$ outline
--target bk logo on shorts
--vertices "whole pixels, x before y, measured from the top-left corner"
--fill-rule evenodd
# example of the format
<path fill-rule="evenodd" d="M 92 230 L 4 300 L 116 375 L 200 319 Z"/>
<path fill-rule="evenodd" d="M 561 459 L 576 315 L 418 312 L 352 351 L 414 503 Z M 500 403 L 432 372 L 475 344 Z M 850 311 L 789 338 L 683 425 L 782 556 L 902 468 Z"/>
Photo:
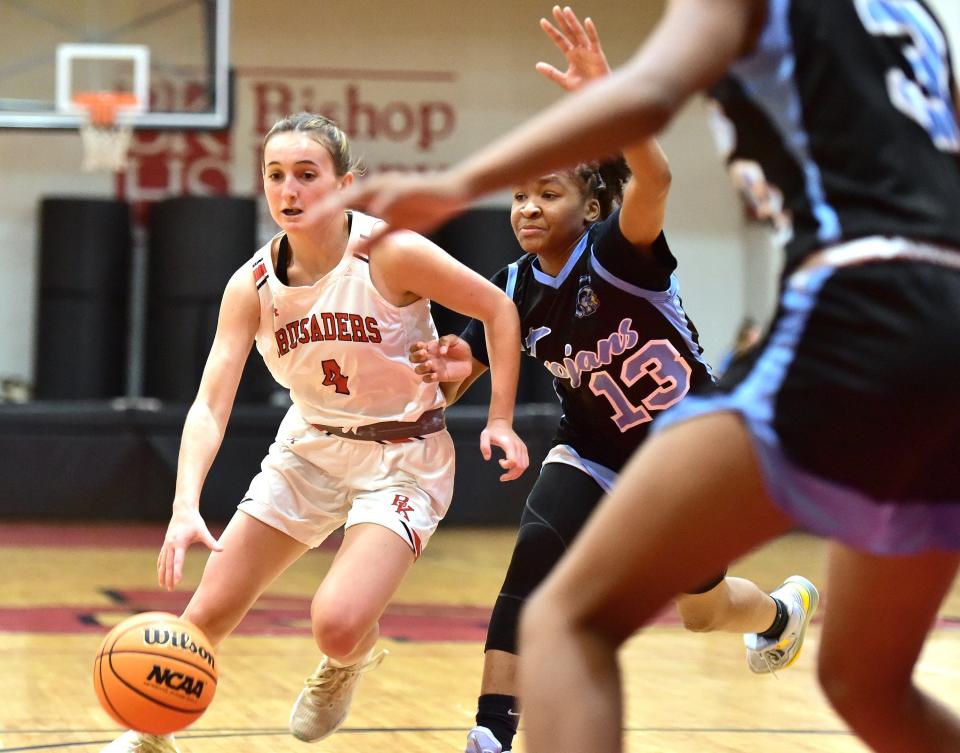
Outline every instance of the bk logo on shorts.
<path fill-rule="evenodd" d="M 409 505 L 410 498 L 401 494 L 396 494 L 392 504 L 396 509 L 397 515 L 403 515 L 404 519 L 408 521 L 410 520 L 408 513 L 409 511 L 413 511 L 413 507 Z"/>

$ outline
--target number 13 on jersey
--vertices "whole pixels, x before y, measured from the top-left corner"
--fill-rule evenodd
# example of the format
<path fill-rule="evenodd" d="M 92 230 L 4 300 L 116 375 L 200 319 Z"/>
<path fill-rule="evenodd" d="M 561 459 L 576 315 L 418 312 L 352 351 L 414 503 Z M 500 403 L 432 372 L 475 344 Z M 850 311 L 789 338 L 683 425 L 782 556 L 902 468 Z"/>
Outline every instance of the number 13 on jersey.
<path fill-rule="evenodd" d="M 669 340 L 650 340 L 622 363 L 618 381 L 606 370 L 596 371 L 590 377 L 589 388 L 595 394 L 604 396 L 615 410 L 612 419 L 621 432 L 652 420 L 651 411 L 663 410 L 675 404 L 689 392 L 692 369 Z M 626 397 L 619 383 L 629 387 L 645 376 L 651 376 L 658 386 L 643 399 L 640 405 L 635 405 Z"/>

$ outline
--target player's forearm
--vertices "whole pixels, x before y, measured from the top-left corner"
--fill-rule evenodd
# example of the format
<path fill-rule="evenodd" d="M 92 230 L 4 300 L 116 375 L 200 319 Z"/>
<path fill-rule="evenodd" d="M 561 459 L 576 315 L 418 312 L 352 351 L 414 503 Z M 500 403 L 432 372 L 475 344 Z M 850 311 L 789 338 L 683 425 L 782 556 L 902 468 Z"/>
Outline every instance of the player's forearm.
<path fill-rule="evenodd" d="M 212 409 L 204 403 L 198 401 L 193 404 L 188 412 L 184 425 L 178 459 L 178 466 L 175 495 L 175 501 L 198 508 L 203 484 L 221 445 L 225 432 L 227 416 L 217 417 Z"/>
<path fill-rule="evenodd" d="M 653 200 L 664 197 L 668 193 L 672 180 L 672 176 L 666 155 L 655 138 L 650 138 L 624 150 L 624 157 L 631 172 L 633 180 L 627 190 L 642 192 L 645 200 Z"/>
<path fill-rule="evenodd" d="M 607 77 L 597 80 L 562 100 L 453 169 L 459 195 L 475 196 L 585 160 L 611 156 L 658 133 L 691 95 L 719 78 L 736 58 L 750 48 L 759 29 L 756 20 L 762 17 L 767 4 L 761 0 L 671 0 L 664 16 L 641 49 L 630 61 Z"/>
<path fill-rule="evenodd" d="M 515 305 L 505 296 L 492 317 L 484 323 L 488 353 L 490 357 L 491 385 L 491 395 L 487 420 L 503 419 L 512 425 L 519 375 L 521 351 L 519 346 L 520 338 L 519 319 Z M 465 385 L 458 396 L 466 389 Z"/>
<path fill-rule="evenodd" d="M 447 406 L 454 405 L 466 390 L 464 380 L 456 382 L 443 382 L 439 385 Z"/>
<path fill-rule="evenodd" d="M 563 99 L 536 117 L 454 168 L 455 175 L 471 196 L 476 197 L 518 181 L 525 180 L 586 159 L 605 157 L 621 151 L 623 143 L 635 143 L 655 134 L 668 120 L 674 109 L 674 103 L 657 94 L 657 87 L 647 85 L 639 95 L 628 96 L 627 92 L 635 83 L 630 68 L 623 68 Z"/>
<path fill-rule="evenodd" d="M 469 376 L 458 382 L 441 383 L 441 388 L 447 401 L 447 405 L 451 405 L 457 402 L 480 376 L 488 370 L 487 366 L 476 359 L 472 360 L 473 367 Z"/>

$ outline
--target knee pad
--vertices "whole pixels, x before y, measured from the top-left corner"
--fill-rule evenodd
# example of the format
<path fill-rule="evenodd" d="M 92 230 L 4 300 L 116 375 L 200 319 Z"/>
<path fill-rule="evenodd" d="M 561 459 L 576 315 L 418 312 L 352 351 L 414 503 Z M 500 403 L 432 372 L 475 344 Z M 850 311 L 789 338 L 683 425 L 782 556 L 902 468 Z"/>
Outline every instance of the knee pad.
<path fill-rule="evenodd" d="M 566 546 L 557 534 L 546 524 L 537 520 L 523 520 L 521 524 L 510 563 L 501 590 L 503 594 L 523 600 L 543 581 L 566 551 Z"/>

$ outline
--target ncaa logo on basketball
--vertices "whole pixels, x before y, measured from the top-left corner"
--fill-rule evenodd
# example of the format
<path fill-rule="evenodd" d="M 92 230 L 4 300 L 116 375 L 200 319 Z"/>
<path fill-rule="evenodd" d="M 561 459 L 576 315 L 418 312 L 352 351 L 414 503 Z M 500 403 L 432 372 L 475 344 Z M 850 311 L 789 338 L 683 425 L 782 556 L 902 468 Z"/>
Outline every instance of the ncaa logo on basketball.
<path fill-rule="evenodd" d="M 205 681 L 196 679 L 181 672 L 175 672 L 166 667 L 155 664 L 146 678 L 146 682 L 153 682 L 175 691 L 194 696 L 199 699 L 202 695 Z"/>
<path fill-rule="evenodd" d="M 211 668 L 215 668 L 215 660 L 212 654 L 203 646 L 196 643 L 189 633 L 148 627 L 144 631 L 144 644 L 159 646 L 168 645 L 195 654 L 205 661 Z"/>

